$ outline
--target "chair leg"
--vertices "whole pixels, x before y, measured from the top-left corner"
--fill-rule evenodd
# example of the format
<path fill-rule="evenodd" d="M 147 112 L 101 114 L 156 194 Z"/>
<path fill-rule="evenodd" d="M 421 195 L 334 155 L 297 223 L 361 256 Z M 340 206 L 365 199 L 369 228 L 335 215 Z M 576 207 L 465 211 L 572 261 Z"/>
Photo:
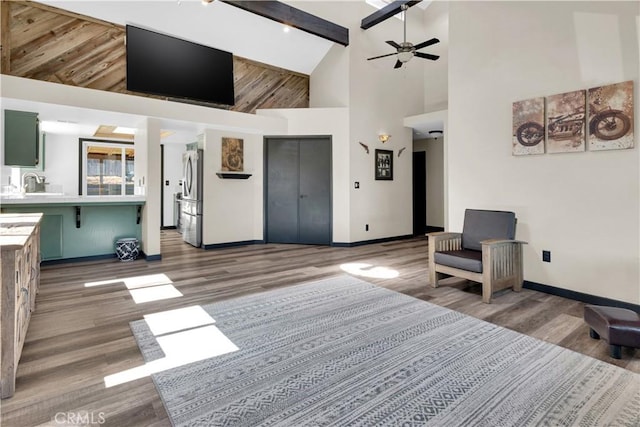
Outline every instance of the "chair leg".
<path fill-rule="evenodd" d="M 434 265 L 430 265 L 429 274 L 429 278 L 430 284 L 433 288 L 437 288 L 438 286 L 438 274 L 435 269 L 435 263 Z"/>
<path fill-rule="evenodd" d="M 491 303 L 492 293 L 492 287 L 490 282 L 486 280 L 483 280 L 482 285 L 482 298 L 483 302 L 489 304 Z"/>
<path fill-rule="evenodd" d="M 610 356 L 615 359 L 621 359 L 621 346 L 619 345 L 610 345 Z"/>
<path fill-rule="evenodd" d="M 523 286 L 523 281 L 516 281 L 516 282 L 513 287 L 513 291 L 518 292 L 520 292 L 522 290 Z"/>
<path fill-rule="evenodd" d="M 590 337 L 593 339 L 600 339 L 600 336 L 594 329 L 590 328 Z"/>

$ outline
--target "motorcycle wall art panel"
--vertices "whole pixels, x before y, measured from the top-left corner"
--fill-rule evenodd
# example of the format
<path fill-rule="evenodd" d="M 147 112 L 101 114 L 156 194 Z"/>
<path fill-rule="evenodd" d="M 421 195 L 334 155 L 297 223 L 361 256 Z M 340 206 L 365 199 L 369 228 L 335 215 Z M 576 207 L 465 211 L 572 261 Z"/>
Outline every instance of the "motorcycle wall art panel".
<path fill-rule="evenodd" d="M 243 151 L 243 139 L 222 137 L 222 159 L 221 169 L 222 171 L 241 172 L 243 171 L 244 152 Z"/>
<path fill-rule="evenodd" d="M 544 141 L 545 132 L 544 125 L 544 98 L 541 97 L 527 100 L 514 102 L 512 107 L 513 125 L 512 155 L 520 155 L 544 154 L 545 150 Z"/>
<path fill-rule="evenodd" d="M 585 90 L 564 93 L 550 96 L 547 97 L 547 153 L 581 152 L 585 151 L 585 128 L 586 116 L 585 111 L 586 101 Z"/>
<path fill-rule="evenodd" d="M 615 84 L 588 89 L 589 115 L 589 150 L 601 150 L 624 149 L 632 148 L 634 144 L 633 121 L 634 114 L 633 105 L 633 81 L 629 81 Z"/>

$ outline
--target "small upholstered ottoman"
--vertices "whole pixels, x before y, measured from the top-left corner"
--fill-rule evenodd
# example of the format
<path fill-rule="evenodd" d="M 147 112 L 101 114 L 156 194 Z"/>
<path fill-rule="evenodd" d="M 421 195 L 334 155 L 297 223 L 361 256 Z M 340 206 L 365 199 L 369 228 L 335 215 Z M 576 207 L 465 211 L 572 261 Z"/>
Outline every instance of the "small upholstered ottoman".
<path fill-rule="evenodd" d="M 586 305 L 584 311 L 584 320 L 590 327 L 590 337 L 596 339 L 602 338 L 607 341 L 610 347 L 610 354 L 612 358 L 621 359 L 621 346 L 640 348 L 640 315 L 632 310 L 622 308 L 591 305 Z"/>

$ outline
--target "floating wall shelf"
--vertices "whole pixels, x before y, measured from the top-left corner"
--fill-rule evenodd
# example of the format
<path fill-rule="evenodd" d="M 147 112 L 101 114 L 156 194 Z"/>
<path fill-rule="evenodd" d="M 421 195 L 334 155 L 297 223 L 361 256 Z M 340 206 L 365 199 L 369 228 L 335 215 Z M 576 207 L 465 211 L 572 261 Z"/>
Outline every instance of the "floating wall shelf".
<path fill-rule="evenodd" d="M 219 178 L 224 179 L 247 179 L 253 175 L 249 173 L 229 172 L 217 172 L 216 174 Z"/>

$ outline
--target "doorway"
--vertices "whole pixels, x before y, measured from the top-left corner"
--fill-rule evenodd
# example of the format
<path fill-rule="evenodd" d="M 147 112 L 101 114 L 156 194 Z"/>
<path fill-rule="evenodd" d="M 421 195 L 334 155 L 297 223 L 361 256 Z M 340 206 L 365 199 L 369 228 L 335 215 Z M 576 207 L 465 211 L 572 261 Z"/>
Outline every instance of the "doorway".
<path fill-rule="evenodd" d="M 413 236 L 425 235 L 426 229 L 426 151 L 417 151 L 413 153 Z"/>
<path fill-rule="evenodd" d="M 332 240 L 332 202 L 331 137 L 282 137 L 265 139 L 265 241 L 269 243 L 289 243 L 330 245 Z"/>

